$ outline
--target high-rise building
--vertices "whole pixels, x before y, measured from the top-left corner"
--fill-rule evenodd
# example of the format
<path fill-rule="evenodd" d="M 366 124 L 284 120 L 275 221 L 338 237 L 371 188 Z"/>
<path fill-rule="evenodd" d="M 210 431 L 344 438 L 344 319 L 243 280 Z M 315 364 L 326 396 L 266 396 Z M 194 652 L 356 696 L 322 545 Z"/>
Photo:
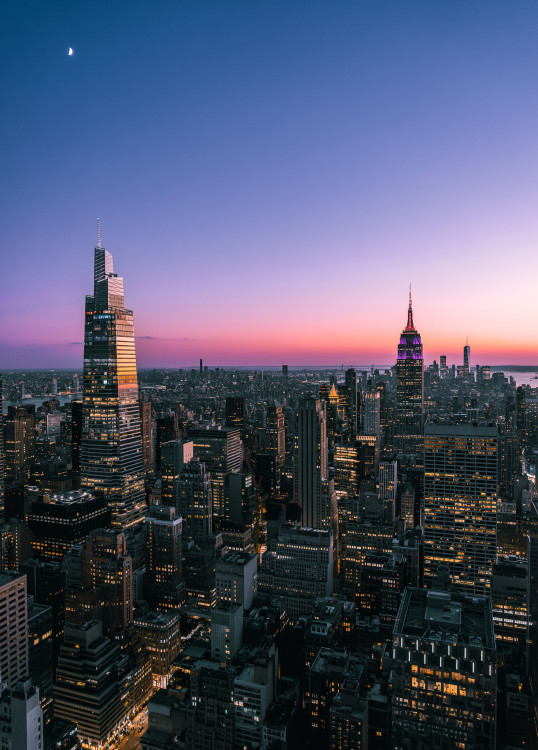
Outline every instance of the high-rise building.
<path fill-rule="evenodd" d="M 366 435 L 379 437 L 380 433 L 380 392 L 372 386 L 370 381 L 368 388 L 363 395 L 362 435 Z"/>
<path fill-rule="evenodd" d="M 440 358 L 440 362 L 439 373 L 441 378 L 443 379 L 447 377 L 448 375 L 447 359 L 446 355 L 441 355 Z"/>
<path fill-rule="evenodd" d="M 83 407 L 83 401 L 71 401 L 71 447 L 72 469 L 76 474 L 79 474 L 81 470 L 81 453 L 82 431 Z"/>
<path fill-rule="evenodd" d="M 410 292 L 407 324 L 400 337 L 396 366 L 396 431 L 394 440 L 395 446 L 400 453 L 409 454 L 421 453 L 423 448 L 424 416 L 424 371 L 422 345 L 420 335 L 414 326 L 411 296 Z"/>
<path fill-rule="evenodd" d="M 132 558 L 127 554 L 126 540 L 124 533 L 101 529 L 93 532 L 87 538 L 85 545 L 86 564 L 83 564 L 83 585 L 85 589 L 102 589 L 104 600 L 103 624 L 106 633 L 114 637 L 123 631 L 132 619 L 133 608 Z"/>
<path fill-rule="evenodd" d="M 195 539 L 202 539 L 212 533 L 212 521 L 213 517 L 212 502 L 212 490 L 211 475 L 206 469 L 205 464 L 197 460 L 191 460 L 183 466 L 175 486 L 176 510 L 183 520 L 183 535 L 184 539 L 190 538 Z"/>
<path fill-rule="evenodd" d="M 211 658 L 222 663 L 231 661 L 235 656 L 241 647 L 243 638 L 243 605 L 227 601 L 218 601 L 211 611 Z"/>
<path fill-rule="evenodd" d="M 350 368 L 346 370 L 345 377 L 345 384 L 347 388 L 347 401 L 346 418 L 348 434 L 348 440 L 352 442 L 354 441 L 357 433 L 358 417 L 357 381 L 357 374 L 355 368 Z"/>
<path fill-rule="evenodd" d="M 255 554 L 234 551 L 229 552 L 216 562 L 216 593 L 217 601 L 225 601 L 240 604 L 247 610 L 251 608 L 256 594 L 257 584 L 257 558 Z"/>
<path fill-rule="evenodd" d="M 184 466 L 187 463 L 193 458 L 193 445 L 192 441 L 172 440 L 161 445 L 161 502 L 165 505 L 175 505 L 177 500 L 177 484 Z"/>
<path fill-rule="evenodd" d="M 4 445 L 4 464 L 5 480 L 8 485 L 25 482 L 28 480 L 31 464 L 35 457 L 35 408 L 32 404 L 23 406 L 9 406 L 7 416 L 4 420 L 4 433 L 3 437 Z"/>
<path fill-rule="evenodd" d="M 470 347 L 467 342 L 463 349 L 463 362 L 464 374 L 469 377 L 470 371 Z"/>
<path fill-rule="evenodd" d="M 194 457 L 204 463 L 211 475 L 213 512 L 214 519 L 225 519 L 226 512 L 225 485 L 225 478 L 227 471 L 236 473 L 241 470 L 243 462 L 243 451 L 239 428 L 227 428 L 195 429 L 189 430 L 188 436 L 194 445 Z"/>
<path fill-rule="evenodd" d="M 458 748 L 477 750 L 495 747 L 496 689 L 496 654 L 491 605 L 491 600 L 447 591 L 419 589 L 408 587 L 405 591 L 394 629 L 391 678 L 392 714 L 392 749 L 399 750 L 414 748 L 418 750 L 451 750 Z"/>
<path fill-rule="evenodd" d="M 278 473 L 285 464 L 285 421 L 282 406 L 275 406 L 271 405 L 267 407 L 266 432 L 266 445 L 265 452 L 269 455 L 274 456 L 276 460 L 276 469 Z"/>
<path fill-rule="evenodd" d="M 246 400 L 243 396 L 228 396 L 225 403 L 226 415 L 226 426 L 228 427 L 241 429 L 242 434 L 246 427 L 246 422 L 248 415 Z"/>
<path fill-rule="evenodd" d="M 152 429 L 152 412 L 151 401 L 140 399 L 139 406 L 141 425 L 142 452 L 143 456 L 143 467 L 145 472 L 151 471 L 153 467 L 153 452 Z"/>
<path fill-rule="evenodd" d="M 7 689 L 5 683 L 0 682 L 0 748 L 8 750 L 45 750 L 45 738 L 43 714 L 40 704 L 39 688 L 33 687 L 30 679 L 18 681 L 11 690 Z"/>
<path fill-rule="evenodd" d="M 326 527 L 328 519 L 326 515 L 323 499 L 323 483 L 328 477 L 328 451 L 326 427 L 327 420 L 325 402 L 311 398 L 303 400 L 298 415 L 297 449 L 294 458 L 294 499 L 302 508 L 301 520 L 304 527 L 318 529 Z"/>
<path fill-rule="evenodd" d="M 112 512 L 112 526 L 117 529 L 125 529 L 143 523 L 146 506 L 144 487 L 143 462 L 133 321 L 132 311 L 125 308 L 124 300 L 123 279 L 114 273 L 112 254 L 100 246 L 100 240 L 94 251 L 94 295 L 86 297 L 86 313 L 84 355 L 83 416 L 81 456 L 81 483 L 84 488 L 103 492 Z"/>
<path fill-rule="evenodd" d="M 31 501 L 28 517 L 28 525 L 32 533 L 33 556 L 40 560 L 55 560 L 60 562 L 72 546 L 83 543 L 89 533 L 95 529 L 108 527 L 110 519 L 110 511 L 102 495 L 95 495 L 80 489 L 55 495 L 41 494 Z"/>
<path fill-rule="evenodd" d="M 234 680 L 236 672 L 232 668 L 224 669 L 218 664 L 212 661 L 197 660 L 192 668 L 190 686 L 190 699 L 187 710 L 186 750 L 223 750 L 234 746 L 235 732 Z"/>
<path fill-rule="evenodd" d="M 179 440 L 182 436 L 182 431 L 180 427 L 178 416 L 175 412 L 160 413 L 156 419 L 156 433 L 155 444 L 156 450 L 155 461 L 157 470 L 161 469 L 162 453 L 162 446 L 166 443 Z"/>
<path fill-rule="evenodd" d="M 450 425 L 426 424 L 424 472 L 424 580 L 426 585 L 436 579 L 439 565 L 449 566 L 453 588 L 470 594 L 483 595 L 489 591 L 492 571 L 497 552 L 498 428 L 470 424 Z"/>
<path fill-rule="evenodd" d="M 150 604 L 161 609 L 174 609 L 180 607 L 184 598 L 185 587 L 182 578 L 182 519 L 176 516 L 176 511 L 174 507 L 153 505 L 149 508 L 146 518 L 147 553 L 146 560 L 145 598 Z"/>
<path fill-rule="evenodd" d="M 333 565 L 334 557 L 332 532 L 286 526 L 279 528 L 278 538 L 270 540 L 267 551 L 263 554 L 261 566 L 258 571 L 258 591 L 268 593 L 282 597 L 285 602 L 285 608 L 290 617 L 294 617 L 311 612 L 318 597 L 331 595 L 333 587 Z"/>
<path fill-rule="evenodd" d="M 48 718 L 51 711 L 54 672 L 53 665 L 53 655 L 54 651 L 52 617 L 52 607 L 36 604 L 34 598 L 30 596 L 28 600 L 28 673 L 33 685 L 39 688 L 41 704 Z"/>
<path fill-rule="evenodd" d="M 27 590 L 26 576 L 12 571 L 1 571 L 0 576 L 0 674 L 3 682 L 10 688 L 14 686 L 17 681 L 28 678 L 28 623 Z"/>
<path fill-rule="evenodd" d="M 119 644 L 103 636 L 101 621 L 91 620 L 82 625 L 70 624 L 66 626 L 64 643 L 61 648 L 54 689 L 54 717 L 77 723 L 79 737 L 84 747 L 96 747 L 108 750 L 116 746 L 121 736 L 121 729 L 127 721 L 132 708 L 131 703 L 127 698 L 127 691 L 122 690 L 122 678 L 128 667 L 126 658 L 122 655 Z"/>

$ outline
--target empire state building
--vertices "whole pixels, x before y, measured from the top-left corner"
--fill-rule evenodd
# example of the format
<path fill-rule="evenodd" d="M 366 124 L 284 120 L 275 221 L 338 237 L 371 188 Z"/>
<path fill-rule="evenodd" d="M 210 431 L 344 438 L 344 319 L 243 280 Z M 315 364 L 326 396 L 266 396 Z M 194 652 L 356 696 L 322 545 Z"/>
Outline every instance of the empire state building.
<path fill-rule="evenodd" d="M 132 311 L 125 309 L 123 279 L 114 273 L 112 254 L 102 247 L 98 232 L 98 243 L 94 250 L 94 294 L 86 297 L 85 318 L 83 404 L 81 455 L 81 485 L 86 489 L 104 493 L 111 509 L 113 529 L 124 530 L 143 522 L 146 506 L 144 488 L 141 433 L 138 399 L 137 375 Z"/>
<path fill-rule="evenodd" d="M 401 334 L 398 349 L 396 367 L 396 422 L 395 447 L 402 454 L 413 454 L 422 453 L 423 449 L 424 429 L 424 373 L 422 345 L 420 335 L 414 326 L 413 321 L 412 301 L 410 292 L 407 324 Z"/>

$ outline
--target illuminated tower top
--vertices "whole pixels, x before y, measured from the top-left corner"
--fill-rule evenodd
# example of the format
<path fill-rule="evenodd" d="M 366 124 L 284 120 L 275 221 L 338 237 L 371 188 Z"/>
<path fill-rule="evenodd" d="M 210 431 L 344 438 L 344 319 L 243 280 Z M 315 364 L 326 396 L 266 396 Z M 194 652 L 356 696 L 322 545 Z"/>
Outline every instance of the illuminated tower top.
<path fill-rule="evenodd" d="M 423 391 L 423 352 L 421 338 L 413 323 L 412 297 L 410 285 L 407 324 L 400 336 L 397 354 L 396 372 L 397 412 L 395 446 L 400 452 L 408 454 L 422 453 L 424 400 Z"/>

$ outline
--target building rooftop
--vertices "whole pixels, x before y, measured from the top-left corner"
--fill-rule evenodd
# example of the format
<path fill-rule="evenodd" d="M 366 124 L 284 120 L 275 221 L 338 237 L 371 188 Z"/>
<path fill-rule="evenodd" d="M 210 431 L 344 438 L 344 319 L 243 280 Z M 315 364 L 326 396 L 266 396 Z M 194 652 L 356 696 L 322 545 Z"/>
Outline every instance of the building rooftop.
<path fill-rule="evenodd" d="M 493 648 L 495 641 L 490 601 L 482 597 L 474 597 L 454 592 L 421 589 L 406 587 L 394 631 L 394 636 L 401 635 L 414 636 L 434 641 L 456 642 Z"/>

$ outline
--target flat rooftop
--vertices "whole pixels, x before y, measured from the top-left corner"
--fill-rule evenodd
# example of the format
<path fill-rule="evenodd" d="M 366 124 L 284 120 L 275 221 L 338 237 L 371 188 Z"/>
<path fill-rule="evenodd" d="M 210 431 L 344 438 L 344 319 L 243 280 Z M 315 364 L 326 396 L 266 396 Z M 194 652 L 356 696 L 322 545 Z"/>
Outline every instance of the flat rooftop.
<path fill-rule="evenodd" d="M 490 600 L 483 597 L 474 597 L 451 591 L 431 590 L 407 587 L 405 591 L 398 618 L 394 630 L 394 635 L 412 636 L 434 641 L 457 642 L 477 646 L 493 648 L 495 643 L 491 605 Z"/>

